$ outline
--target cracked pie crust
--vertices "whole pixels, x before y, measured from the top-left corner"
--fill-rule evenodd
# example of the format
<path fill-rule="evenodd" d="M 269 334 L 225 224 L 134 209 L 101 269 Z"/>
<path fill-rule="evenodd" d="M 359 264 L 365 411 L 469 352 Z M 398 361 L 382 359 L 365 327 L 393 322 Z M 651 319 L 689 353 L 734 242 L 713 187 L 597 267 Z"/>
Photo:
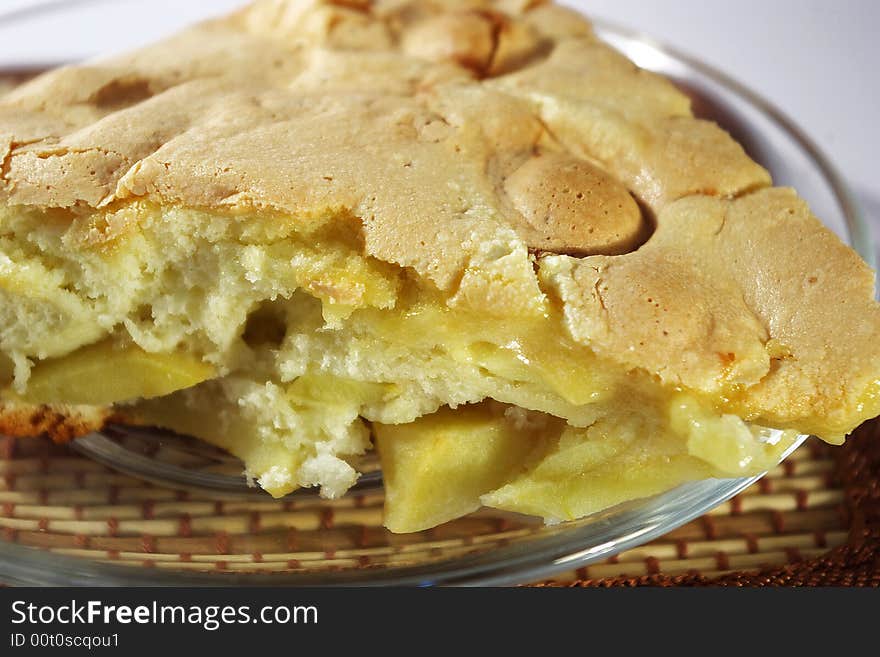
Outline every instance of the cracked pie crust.
<path fill-rule="evenodd" d="M 880 409 L 880 315 L 870 269 L 815 218 L 793 190 L 773 187 L 769 175 L 718 125 L 693 117 L 688 97 L 663 78 L 639 69 L 595 37 L 587 20 L 570 10 L 541 1 L 265 0 L 129 54 L 50 71 L 0 99 L 0 432 L 70 439 L 114 422 L 161 426 L 202 438 L 244 459 L 248 476 L 275 497 L 306 486 L 336 498 L 356 482 L 361 455 L 377 448 L 386 479 L 386 527 L 397 532 L 419 531 L 487 505 L 560 522 L 705 477 L 755 474 L 774 464 L 799 433 L 813 433 L 834 444 Z"/>

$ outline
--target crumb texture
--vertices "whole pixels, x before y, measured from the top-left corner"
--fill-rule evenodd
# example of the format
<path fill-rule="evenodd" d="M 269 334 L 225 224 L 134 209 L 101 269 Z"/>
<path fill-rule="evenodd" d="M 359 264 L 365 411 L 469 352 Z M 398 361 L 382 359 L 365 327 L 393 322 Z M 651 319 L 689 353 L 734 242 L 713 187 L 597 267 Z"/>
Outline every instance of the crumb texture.
<path fill-rule="evenodd" d="M 595 38 L 586 19 L 548 3 L 383 1 L 365 3 L 269 0 L 257 3 L 229 18 L 208 22 L 133 54 L 57 70 L 11 93 L 0 105 L 1 196 L 14 205 L 79 210 L 108 207 L 133 197 L 205 208 L 274 210 L 302 217 L 346 209 L 362 221 L 369 255 L 413 269 L 444 289 L 454 284 L 478 244 L 513 229 L 535 249 L 579 253 L 619 253 L 634 247 L 644 231 L 630 192 L 656 214 L 674 199 L 693 193 L 728 195 L 769 183 L 768 176 L 721 129 L 691 117 L 688 98 L 663 79 L 639 69 Z M 553 164 L 563 160 L 565 188 L 554 189 Z"/>

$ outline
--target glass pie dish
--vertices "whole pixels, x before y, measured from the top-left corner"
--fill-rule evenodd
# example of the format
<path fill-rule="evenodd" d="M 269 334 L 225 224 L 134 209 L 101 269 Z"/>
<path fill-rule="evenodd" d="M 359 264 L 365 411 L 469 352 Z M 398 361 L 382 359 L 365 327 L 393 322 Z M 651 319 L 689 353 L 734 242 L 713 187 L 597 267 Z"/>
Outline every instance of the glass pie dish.
<path fill-rule="evenodd" d="M 380 474 L 368 474 L 348 496 L 331 503 L 305 491 L 276 501 L 248 487 L 237 474 L 241 466 L 195 442 L 165 434 L 119 429 L 80 438 L 72 447 L 92 460 L 80 458 L 35 441 L 7 441 L 5 506 L 1 524 L 7 530 L 0 546 L 0 578 L 9 583 L 50 584 L 304 584 L 508 584 L 533 581 L 602 559 L 662 534 L 711 509 L 752 483 L 754 479 L 708 480 L 686 484 L 664 494 L 618 506 L 579 521 L 548 526 L 524 517 L 486 510 L 427 531 L 398 537 L 381 528 L 382 491 Z M 692 96 L 697 115 L 718 121 L 773 175 L 778 185 L 797 185 L 819 217 L 871 262 L 864 227 L 841 180 L 806 136 L 765 102 L 732 81 L 686 57 L 613 27 L 599 26 L 599 34 L 645 68 L 667 75 Z"/>

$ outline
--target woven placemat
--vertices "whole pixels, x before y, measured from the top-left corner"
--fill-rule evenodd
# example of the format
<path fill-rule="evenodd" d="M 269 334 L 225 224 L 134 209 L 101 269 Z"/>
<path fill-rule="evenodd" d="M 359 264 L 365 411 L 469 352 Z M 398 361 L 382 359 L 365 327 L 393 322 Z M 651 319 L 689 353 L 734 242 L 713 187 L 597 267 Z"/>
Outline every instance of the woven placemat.
<path fill-rule="evenodd" d="M 225 500 L 197 491 L 184 491 L 145 482 L 113 471 L 49 440 L 0 438 L 0 527 L 4 540 L 95 560 L 181 570 L 273 571 L 393 565 L 463 554 L 474 549 L 475 542 L 514 537 L 536 528 L 478 514 L 427 532 L 422 543 L 388 534 L 381 527 L 381 494 L 358 495 L 335 502 L 331 508 L 319 500 Z M 710 513 L 650 543 L 625 552 L 605 562 L 563 574 L 538 585 L 615 586 L 654 585 L 750 585 L 775 584 L 880 585 L 880 423 L 872 422 L 859 429 L 842 448 L 829 447 L 814 438 L 752 487 Z M 328 538 L 335 547 L 330 553 L 326 548 Z"/>

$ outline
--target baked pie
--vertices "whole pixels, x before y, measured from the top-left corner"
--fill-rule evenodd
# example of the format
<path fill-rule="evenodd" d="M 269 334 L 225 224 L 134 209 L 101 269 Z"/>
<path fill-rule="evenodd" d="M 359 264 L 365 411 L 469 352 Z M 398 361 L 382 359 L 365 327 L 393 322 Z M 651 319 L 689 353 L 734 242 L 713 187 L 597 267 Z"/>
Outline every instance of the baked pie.
<path fill-rule="evenodd" d="M 17 437 L 45 433 L 63 441 L 116 422 L 161 426 L 204 439 L 244 459 L 247 475 L 275 497 L 306 486 L 336 498 L 356 482 L 359 456 L 377 447 L 386 484 L 386 526 L 397 533 L 425 529 L 486 505 L 561 522 L 703 477 L 751 475 L 773 465 L 801 433 L 834 443 L 880 410 L 880 315 L 869 267 L 817 220 L 793 190 L 773 187 L 770 177 L 721 127 L 692 115 L 689 98 L 665 79 L 639 69 L 596 38 L 588 22 L 570 9 L 535 0 L 265 0 L 130 54 L 53 70 L 0 98 L 0 431 Z"/>

